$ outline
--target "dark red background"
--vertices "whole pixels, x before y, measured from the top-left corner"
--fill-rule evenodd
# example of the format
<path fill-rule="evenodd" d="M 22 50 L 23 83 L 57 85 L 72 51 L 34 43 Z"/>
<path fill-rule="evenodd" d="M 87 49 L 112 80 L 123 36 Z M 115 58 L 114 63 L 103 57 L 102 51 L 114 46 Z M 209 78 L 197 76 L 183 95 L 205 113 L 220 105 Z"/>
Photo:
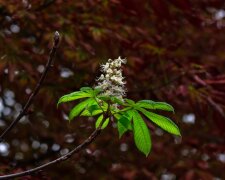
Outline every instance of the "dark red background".
<path fill-rule="evenodd" d="M 40 75 L 40 71 L 47 60 L 52 41 L 53 31 L 59 31 L 62 37 L 54 66 L 49 73 L 47 79 L 30 110 L 31 114 L 8 135 L 3 145 L 8 147 L 7 154 L 0 154 L 0 175 L 24 170 L 58 157 L 62 153 L 78 144 L 94 130 L 94 120 L 82 118 L 69 123 L 63 118 L 73 104 L 64 105 L 57 109 L 56 104 L 58 98 L 64 94 L 77 90 L 82 86 L 91 86 L 95 84 L 95 77 L 100 75 L 99 65 L 110 58 L 126 57 L 128 62 L 124 69 L 128 90 L 127 97 L 134 99 L 150 99 L 158 101 L 165 101 L 174 106 L 176 114 L 168 114 L 180 127 L 182 135 L 182 140 L 165 133 L 161 134 L 158 128 L 149 123 L 152 136 L 153 148 L 151 153 L 147 158 L 135 149 L 132 135 L 128 133 L 120 141 L 116 129 L 111 126 L 107 127 L 99 138 L 84 151 L 71 158 L 67 161 L 50 168 L 36 175 L 36 179 L 44 178 L 49 179 L 161 179 L 211 179 L 216 178 L 225 179 L 224 171 L 225 167 L 225 53 L 225 8 L 223 0 L 186 1 L 174 0 L 101 0 L 72 1 L 52 0 L 23 1 L 17 0 L 0 1 L 0 99 L 5 108 L 0 111 L 1 132 L 14 118 L 20 106 L 24 104 L 29 95 L 29 90 L 33 89 Z M 192 123 L 185 123 L 184 115 L 191 117 L 196 120 Z M 60 144 L 60 149 L 56 152 L 51 149 L 53 144 Z"/>

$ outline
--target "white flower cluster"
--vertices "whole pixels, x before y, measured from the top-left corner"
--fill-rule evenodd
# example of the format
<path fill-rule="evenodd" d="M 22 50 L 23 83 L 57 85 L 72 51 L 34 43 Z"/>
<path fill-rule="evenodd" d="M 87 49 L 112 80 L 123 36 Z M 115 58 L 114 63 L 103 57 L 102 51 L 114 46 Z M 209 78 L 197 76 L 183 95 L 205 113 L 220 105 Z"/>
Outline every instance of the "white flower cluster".
<path fill-rule="evenodd" d="M 126 59 L 121 59 L 121 57 L 118 57 L 118 59 L 113 59 L 115 60 L 109 59 L 107 63 L 103 65 L 101 65 L 101 71 L 103 74 L 97 79 L 98 83 L 97 87 L 101 88 L 103 90 L 103 94 L 106 95 L 111 95 L 121 99 L 125 96 L 125 86 L 124 77 L 122 76 L 122 72 L 121 65 L 126 63 Z"/>

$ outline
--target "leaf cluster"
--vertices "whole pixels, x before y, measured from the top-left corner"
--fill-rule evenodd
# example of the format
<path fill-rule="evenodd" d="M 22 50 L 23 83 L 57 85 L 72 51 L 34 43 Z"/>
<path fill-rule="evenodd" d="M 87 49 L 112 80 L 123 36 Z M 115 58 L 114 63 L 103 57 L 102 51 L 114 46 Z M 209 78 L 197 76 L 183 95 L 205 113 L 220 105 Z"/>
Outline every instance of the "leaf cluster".
<path fill-rule="evenodd" d="M 181 136 L 180 131 L 176 124 L 170 119 L 164 116 L 151 112 L 154 110 L 161 110 L 174 112 L 174 108 L 170 105 L 164 102 L 157 102 L 150 100 L 141 100 L 136 102 L 130 99 L 126 99 L 122 100 L 114 96 L 108 96 L 101 93 L 101 89 L 88 87 L 82 87 L 80 90 L 63 96 L 59 99 L 58 104 L 72 101 L 76 100 L 81 99 L 82 101 L 75 105 L 71 110 L 69 114 L 69 121 L 73 120 L 75 117 L 80 116 L 96 117 L 95 127 L 103 129 L 107 127 L 110 121 L 115 119 L 120 139 L 123 135 L 123 134 L 129 131 L 133 132 L 134 138 L 135 143 L 138 149 L 147 156 L 150 152 L 152 144 L 149 129 L 144 120 L 143 117 L 152 122 L 164 130 L 171 134 Z"/>

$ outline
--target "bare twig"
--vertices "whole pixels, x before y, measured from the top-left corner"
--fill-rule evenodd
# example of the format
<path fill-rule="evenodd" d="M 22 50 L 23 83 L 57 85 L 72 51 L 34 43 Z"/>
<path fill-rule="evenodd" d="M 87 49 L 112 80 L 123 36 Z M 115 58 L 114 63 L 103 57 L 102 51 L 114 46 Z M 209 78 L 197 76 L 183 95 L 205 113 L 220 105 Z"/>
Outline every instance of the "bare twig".
<path fill-rule="evenodd" d="M 54 57 L 56 53 L 56 49 L 58 48 L 60 37 L 59 33 L 56 31 L 54 35 L 54 41 L 53 46 L 50 52 L 48 60 L 45 67 L 44 71 L 41 76 L 33 92 L 30 96 L 25 105 L 17 117 L 5 130 L 0 136 L 0 142 L 2 142 L 5 137 L 6 136 L 8 132 L 10 132 L 12 128 L 16 125 L 23 116 L 27 114 L 28 109 L 32 103 L 37 93 L 39 92 L 40 88 L 44 81 L 48 71 L 50 68 L 53 62 Z"/>
<path fill-rule="evenodd" d="M 38 172 L 49 166 L 59 163 L 68 159 L 74 154 L 78 152 L 95 140 L 95 138 L 99 135 L 101 131 L 101 127 L 100 127 L 94 131 L 83 143 L 76 147 L 72 150 L 66 154 L 54 160 L 42 165 L 32 169 L 17 173 L 6 175 L 0 176 L 0 179 L 10 179 L 14 178 L 19 177 L 30 175 L 36 172 Z"/>

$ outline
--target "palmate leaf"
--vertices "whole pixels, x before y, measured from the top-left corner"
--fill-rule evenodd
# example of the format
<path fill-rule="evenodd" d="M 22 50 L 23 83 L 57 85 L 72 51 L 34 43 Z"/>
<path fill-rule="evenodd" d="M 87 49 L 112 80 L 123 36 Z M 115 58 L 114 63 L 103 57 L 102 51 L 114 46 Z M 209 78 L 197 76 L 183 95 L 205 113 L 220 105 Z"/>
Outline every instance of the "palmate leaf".
<path fill-rule="evenodd" d="M 166 117 L 150 112 L 142 108 L 140 108 L 140 111 L 150 120 L 159 126 L 159 127 L 168 132 L 175 135 L 179 135 L 179 136 L 181 135 L 180 132 L 179 128 L 177 126 L 173 121 Z"/>
<path fill-rule="evenodd" d="M 137 147 L 137 148 L 147 156 L 150 152 L 151 148 L 151 140 L 149 131 L 147 126 L 139 113 L 135 110 L 133 112 L 133 124 L 134 140 Z"/>
<path fill-rule="evenodd" d="M 92 95 L 86 92 L 81 91 L 78 91 L 62 96 L 59 100 L 57 104 L 57 106 L 61 103 L 72 101 L 79 99 L 84 98 L 92 97 Z"/>
<path fill-rule="evenodd" d="M 75 117 L 76 117 L 87 107 L 95 103 L 95 100 L 92 98 L 88 98 L 87 100 L 83 101 L 78 104 L 70 111 L 69 115 L 69 119 L 70 121 Z"/>
<path fill-rule="evenodd" d="M 140 100 L 142 101 L 138 101 L 136 104 L 136 106 L 148 109 L 161 110 L 170 111 L 174 112 L 174 108 L 169 104 L 164 102 L 157 102 L 150 100 Z"/>

